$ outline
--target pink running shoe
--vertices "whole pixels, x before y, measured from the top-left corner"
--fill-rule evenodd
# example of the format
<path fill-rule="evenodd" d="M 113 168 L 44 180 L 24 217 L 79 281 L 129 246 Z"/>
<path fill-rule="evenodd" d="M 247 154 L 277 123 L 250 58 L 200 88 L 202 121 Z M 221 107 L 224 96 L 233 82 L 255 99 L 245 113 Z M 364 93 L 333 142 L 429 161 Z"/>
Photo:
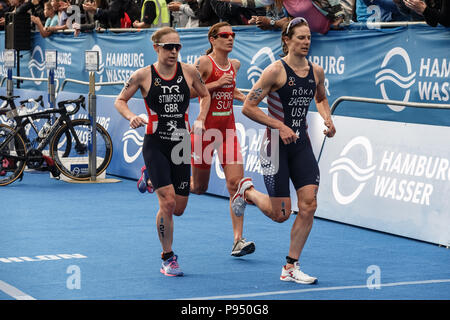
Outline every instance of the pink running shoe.
<path fill-rule="evenodd" d="M 138 189 L 141 193 L 145 193 L 147 190 L 150 194 L 154 192 L 154 189 L 150 181 L 149 180 L 148 172 L 147 171 L 145 165 L 141 168 L 141 176 L 137 183 L 137 187 Z"/>
<path fill-rule="evenodd" d="M 167 260 L 162 262 L 162 268 L 161 266 L 160 272 L 167 276 L 183 276 L 183 274 L 177 261 L 178 256 L 176 255 L 173 256 Z"/>

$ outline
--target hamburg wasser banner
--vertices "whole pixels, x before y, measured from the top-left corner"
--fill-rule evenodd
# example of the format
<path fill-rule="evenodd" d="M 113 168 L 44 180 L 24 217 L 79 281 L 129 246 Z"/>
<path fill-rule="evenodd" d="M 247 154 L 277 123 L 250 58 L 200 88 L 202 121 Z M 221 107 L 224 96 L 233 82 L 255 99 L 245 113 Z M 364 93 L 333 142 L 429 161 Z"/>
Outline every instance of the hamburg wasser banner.
<path fill-rule="evenodd" d="M 316 215 L 369 228 L 445 245 L 450 245 L 450 199 L 448 195 L 450 191 L 450 127 L 403 123 L 402 126 L 395 122 L 337 116 L 334 121 L 337 128 L 342 128 L 338 135 L 325 143 L 329 144 L 322 155 L 319 163 L 321 172 L 321 183 L 318 196 L 321 208 Z"/>
<path fill-rule="evenodd" d="M 450 29 L 441 27 L 433 28 L 426 26 L 410 26 L 388 29 L 353 29 L 330 31 L 327 35 L 313 34 L 309 60 L 322 66 L 325 70 L 327 95 L 330 103 L 340 96 L 354 96 L 405 101 L 444 104 L 450 102 L 450 88 L 449 84 L 450 68 Z M 70 34 L 57 34 L 47 38 L 42 38 L 39 33 L 34 33 L 32 51 L 20 51 L 20 76 L 36 78 L 47 77 L 44 60 L 46 49 L 56 49 L 58 53 L 58 68 L 54 74 L 61 84 L 64 79 L 72 79 L 88 81 L 88 74 L 84 69 L 84 50 L 94 50 L 99 52 L 100 68 L 96 75 L 96 82 L 125 82 L 134 71 L 155 61 L 156 56 L 150 39 L 153 29 L 138 32 L 118 33 L 81 33 L 77 38 Z M 234 27 L 236 34 L 235 45 L 230 57 L 240 59 L 241 67 L 237 75 L 237 87 L 249 90 L 259 77 L 263 69 L 279 58 L 282 52 L 280 33 L 272 31 L 263 31 L 255 27 Z M 400 106 L 385 106 L 366 104 L 343 103 L 337 111 L 339 115 L 439 125 L 450 125 L 450 117 L 442 116 L 441 110 L 407 108 Z M 192 63 L 208 49 L 207 28 L 179 29 L 183 47 L 180 52 L 180 61 L 188 63 Z M 98 95 L 116 95 L 121 91 L 122 85 L 108 86 L 96 86 Z M 23 82 L 21 88 L 47 90 L 45 81 Z M 88 92 L 86 86 L 70 83 L 65 85 L 65 91 L 78 92 Z M 0 49 L 3 54 L 4 42 L 4 32 L 0 32 Z M 0 58 L 0 72 L 6 76 L 2 54 Z"/>

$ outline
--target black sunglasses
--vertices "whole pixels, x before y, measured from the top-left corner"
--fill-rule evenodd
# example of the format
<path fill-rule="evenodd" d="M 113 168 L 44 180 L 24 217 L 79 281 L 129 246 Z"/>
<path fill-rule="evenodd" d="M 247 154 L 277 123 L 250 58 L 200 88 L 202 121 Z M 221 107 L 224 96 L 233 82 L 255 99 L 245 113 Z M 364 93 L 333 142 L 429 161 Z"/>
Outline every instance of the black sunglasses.
<path fill-rule="evenodd" d="M 157 43 L 155 44 L 161 47 L 166 50 L 171 51 L 175 48 L 177 52 L 181 50 L 182 46 L 180 43 Z"/>

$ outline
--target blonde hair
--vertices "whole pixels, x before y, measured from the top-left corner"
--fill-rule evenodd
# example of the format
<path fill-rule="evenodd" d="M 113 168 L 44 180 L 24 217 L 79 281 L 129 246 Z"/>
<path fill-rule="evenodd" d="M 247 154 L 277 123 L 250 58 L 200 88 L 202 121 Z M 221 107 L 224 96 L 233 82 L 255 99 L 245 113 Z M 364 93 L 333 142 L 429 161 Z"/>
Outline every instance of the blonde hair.
<path fill-rule="evenodd" d="M 159 29 L 152 34 L 151 39 L 153 43 L 158 43 L 160 42 L 162 37 L 166 35 L 171 33 L 175 33 L 178 34 L 178 33 L 174 28 L 170 27 L 163 27 Z"/>

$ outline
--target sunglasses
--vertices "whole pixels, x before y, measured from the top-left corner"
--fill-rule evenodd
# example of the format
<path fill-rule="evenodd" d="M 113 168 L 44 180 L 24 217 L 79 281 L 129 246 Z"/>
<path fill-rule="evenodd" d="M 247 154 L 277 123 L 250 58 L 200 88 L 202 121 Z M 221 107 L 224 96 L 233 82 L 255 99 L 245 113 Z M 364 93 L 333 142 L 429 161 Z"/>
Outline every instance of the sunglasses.
<path fill-rule="evenodd" d="M 235 34 L 234 32 L 222 32 L 218 33 L 215 37 L 216 38 L 220 37 L 221 38 L 227 39 L 231 36 L 234 39 L 236 35 Z"/>
<path fill-rule="evenodd" d="M 166 50 L 171 51 L 175 48 L 177 52 L 181 50 L 182 46 L 180 43 L 157 43 L 155 44 L 161 47 Z"/>
<path fill-rule="evenodd" d="M 302 17 L 297 17 L 295 18 L 289 22 L 288 26 L 286 30 L 286 34 L 288 34 L 291 27 L 293 27 L 301 22 L 306 23 L 307 26 L 308 24 L 308 23 L 306 19 Z"/>

